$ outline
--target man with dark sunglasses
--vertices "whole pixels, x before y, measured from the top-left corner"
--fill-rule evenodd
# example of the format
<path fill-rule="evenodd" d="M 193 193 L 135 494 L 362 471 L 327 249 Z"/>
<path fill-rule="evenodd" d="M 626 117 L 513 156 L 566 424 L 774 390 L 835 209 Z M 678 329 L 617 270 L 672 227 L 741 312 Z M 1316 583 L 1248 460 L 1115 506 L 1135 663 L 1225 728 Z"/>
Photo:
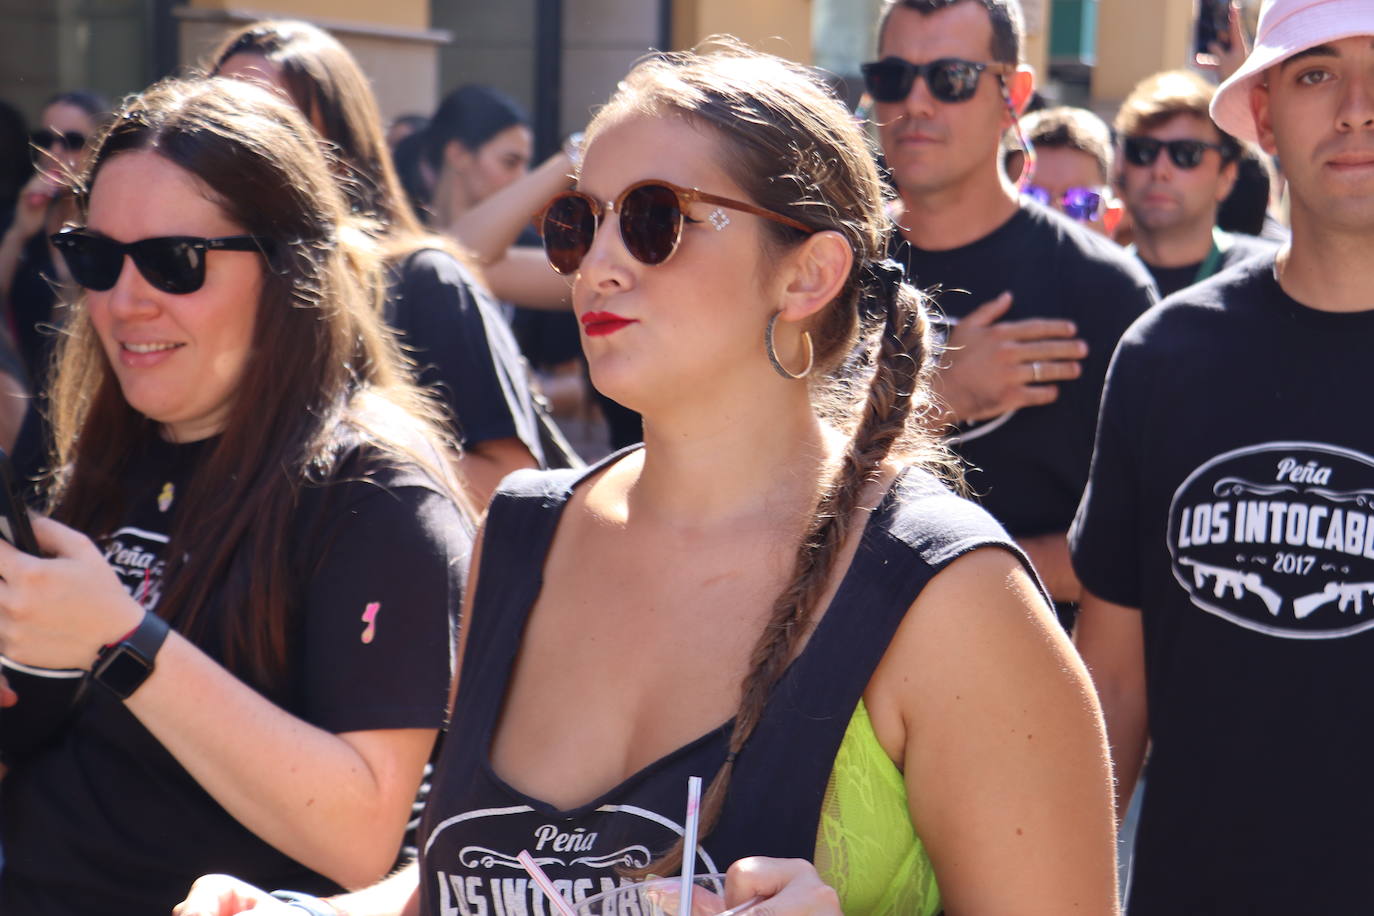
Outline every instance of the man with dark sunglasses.
<path fill-rule="evenodd" d="M 1016 0 L 900 0 L 885 7 L 880 20 L 877 59 L 864 71 L 886 160 L 899 195 L 893 253 L 919 288 L 939 288 L 937 306 L 948 317 L 948 345 L 937 380 L 954 446 L 967 463 L 970 487 L 1031 556 L 1068 625 L 1079 587 L 1069 564 L 1065 533 L 1087 477 L 1100 386 L 1113 345 L 1126 326 L 1154 300 L 1152 286 L 1144 271 L 1110 242 L 1039 204 L 1021 200 L 1000 165 L 1000 140 L 1033 90 L 1033 74 L 1020 64 L 1021 18 Z"/>
<path fill-rule="evenodd" d="M 1367 407 L 1374 322 L 1370 253 L 1374 248 L 1374 5 L 1367 0 L 1268 0 L 1262 9 L 1254 51 L 1213 97 L 1209 114 L 1222 129 L 1281 158 L 1291 198 L 1291 241 L 1275 255 L 1251 259 L 1173 296 L 1133 325 L 1119 344 L 1105 388 L 1092 476 L 1072 532 L 1073 560 L 1085 588 L 1075 641 L 1093 676 L 1105 714 L 1121 811 L 1129 801 L 1148 746 L 1149 762 L 1129 887 L 1129 916 L 1278 916 L 1370 913 L 1374 906 L 1374 789 L 1367 764 L 1374 756 L 1369 710 L 1374 691 L 1374 430 Z"/>
<path fill-rule="evenodd" d="M 1132 251 L 1151 273 L 1162 296 L 1168 296 L 1248 258 L 1273 253 L 1278 243 L 1221 231 L 1216 225 L 1218 207 L 1228 197 L 1236 180 L 1241 147 L 1236 140 L 1218 129 L 1207 112 L 1214 90 L 1204 79 L 1186 70 L 1155 74 L 1138 84 L 1119 109 L 1115 124 L 1121 140 L 1118 174 L 1119 185 L 1135 231 Z"/>

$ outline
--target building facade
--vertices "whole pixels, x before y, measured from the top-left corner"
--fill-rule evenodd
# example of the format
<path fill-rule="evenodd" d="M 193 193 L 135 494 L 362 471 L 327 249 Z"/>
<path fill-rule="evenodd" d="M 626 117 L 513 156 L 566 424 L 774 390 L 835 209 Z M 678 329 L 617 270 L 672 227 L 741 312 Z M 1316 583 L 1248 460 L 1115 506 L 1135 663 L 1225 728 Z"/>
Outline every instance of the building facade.
<path fill-rule="evenodd" d="M 266 15 L 307 19 L 330 29 L 353 50 L 372 77 L 385 117 L 432 111 L 443 92 L 467 82 L 487 83 L 506 91 L 530 109 L 540 151 L 550 151 L 563 135 L 579 128 L 635 60 L 652 49 L 691 47 L 714 34 L 731 34 L 763 49 L 827 69 L 852 96 L 859 62 L 873 54 L 873 31 L 883 0 L 356 0 L 0 0 L 0 96 L 34 118 L 45 98 L 61 89 L 90 87 L 116 98 L 181 68 L 196 66 L 225 31 Z M 1191 61 L 1196 0 L 1022 0 L 1028 31 L 1026 52 L 1051 100 L 1084 104 L 1109 114 L 1137 81 L 1154 72 L 1187 65 Z"/>

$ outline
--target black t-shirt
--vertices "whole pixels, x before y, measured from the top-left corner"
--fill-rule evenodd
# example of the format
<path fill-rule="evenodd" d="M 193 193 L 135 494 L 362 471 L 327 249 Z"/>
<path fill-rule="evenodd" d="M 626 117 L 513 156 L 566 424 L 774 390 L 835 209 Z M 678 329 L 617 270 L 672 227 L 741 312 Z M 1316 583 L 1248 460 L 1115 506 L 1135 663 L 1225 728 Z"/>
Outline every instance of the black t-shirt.
<path fill-rule="evenodd" d="M 300 576 L 290 633 L 289 681 L 269 698 L 297 717 L 334 733 L 391 728 L 438 728 L 444 723 L 459 600 L 472 533 L 454 505 L 420 472 L 356 451 L 345 457 L 330 483 L 303 487 L 292 525 L 289 564 Z M 200 874 L 226 871 L 263 886 L 331 892 L 335 886 L 262 842 L 220 806 L 113 694 L 93 684 L 71 719 L 35 753 L 12 760 L 0 794 L 0 817 L 5 859 L 0 881 L 0 912 L 38 916 L 87 913 L 168 913 Z M 214 441 L 177 446 L 160 441 L 149 443 L 120 482 L 129 508 L 124 521 L 96 541 L 128 589 L 148 608 L 162 596 L 160 575 L 179 493 Z M 213 636 L 200 644 L 215 659 L 223 658 Z"/>
<path fill-rule="evenodd" d="M 539 442 L 537 421 L 523 358 L 499 307 L 450 253 L 435 249 L 421 249 L 408 256 L 393 272 L 393 283 L 386 307 L 387 321 L 401 333 L 402 344 L 419 367 L 419 384 L 437 387 L 452 412 L 462 444 L 469 447 L 491 440 L 518 437 L 542 466 L 544 459 Z"/>
<path fill-rule="evenodd" d="M 512 307 L 511 326 L 521 351 L 536 369 L 549 370 L 575 360 L 581 359 L 583 354 L 577 320 L 571 312 L 553 312 L 543 309 L 529 308 L 516 305 Z"/>
<path fill-rule="evenodd" d="M 894 254 L 906 267 L 908 280 L 924 289 L 939 287 L 935 304 L 951 324 L 1004 291 L 1012 291 L 1013 302 L 1004 319 L 1059 318 L 1072 320 L 1089 349 L 1080 379 L 1059 383 L 1059 398 L 1052 404 L 1021 409 L 987 420 L 964 425 L 952 443 L 967 465 L 968 484 L 986 508 L 1017 538 L 1066 531 L 1087 479 L 1102 381 L 1114 346 L 1124 329 L 1155 300 L 1148 274 L 1116 244 L 1037 204 L 1024 201 L 1015 215 L 992 233 L 962 248 L 928 252 L 903 241 L 894 246 Z"/>
<path fill-rule="evenodd" d="M 622 883 L 618 869 L 646 866 L 681 836 L 686 779 L 695 774 L 709 781 L 725 760 L 731 723 L 726 723 L 659 759 L 595 800 L 567 811 L 517 791 L 493 772 L 489 752 L 530 612 L 543 584 L 541 567 L 574 486 L 601 466 L 584 471 L 516 472 L 501 483 L 487 515 L 481 566 L 453 725 L 437 766 L 433 792 L 422 823 L 421 911 L 422 915 L 543 913 L 539 893 L 516 864 L 516 854 L 528 848 L 567 897 L 579 900 Z M 759 723 L 734 764 L 726 805 L 714 830 L 697 845 L 697 873 L 722 871 L 743 855 L 813 858 L 821 807 L 837 750 L 867 682 L 911 604 L 934 575 L 968 551 L 995 545 L 1027 561 L 985 511 L 956 496 L 926 472 L 909 468 L 897 479 L 870 518 L 850 566 L 815 633 L 774 690 Z"/>
<path fill-rule="evenodd" d="M 1076 571 L 1089 592 L 1142 612 L 1151 753 L 1130 893 L 1131 916 L 1344 914 L 1369 912 L 1374 902 L 1374 786 L 1367 776 L 1374 745 L 1363 702 L 1374 693 L 1374 426 L 1363 416 L 1374 311 L 1341 314 L 1309 309 L 1284 293 L 1274 278 L 1274 260 L 1251 261 L 1177 295 L 1136 323 L 1123 338 L 1108 376 L 1091 480 L 1070 538 Z"/>
<path fill-rule="evenodd" d="M 1221 252 L 1216 267 L 1212 272 L 1213 275 L 1249 259 L 1260 257 L 1265 258 L 1272 257 L 1281 245 L 1277 241 L 1240 234 L 1229 234 L 1227 244 Z M 1144 260 L 1137 251 L 1136 256 L 1151 274 L 1161 297 L 1167 297 L 1199 281 L 1198 274 L 1206 260 L 1178 267 L 1157 267 Z"/>

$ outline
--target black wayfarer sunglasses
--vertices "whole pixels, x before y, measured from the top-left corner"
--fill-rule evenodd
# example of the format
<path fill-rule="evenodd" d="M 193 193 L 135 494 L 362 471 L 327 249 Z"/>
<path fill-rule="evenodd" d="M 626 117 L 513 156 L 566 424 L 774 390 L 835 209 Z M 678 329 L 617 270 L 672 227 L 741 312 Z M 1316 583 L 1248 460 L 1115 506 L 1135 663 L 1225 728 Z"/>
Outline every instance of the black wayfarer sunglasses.
<path fill-rule="evenodd" d="M 536 218 L 549 262 L 558 273 L 568 275 L 575 273 L 589 250 L 603 215 L 608 212 L 618 213 L 621 238 L 628 252 L 641 263 L 655 265 L 665 262 L 675 251 L 680 240 L 687 206 L 698 201 L 766 218 L 810 234 L 813 230 L 796 220 L 751 204 L 678 186 L 663 180 L 649 179 L 637 182 L 624 189 L 614 201 L 605 204 L 583 191 L 569 190 L 554 196 Z M 719 208 L 707 217 L 718 232 L 728 225 L 729 217 Z"/>
<path fill-rule="evenodd" d="M 1215 149 L 1225 162 L 1230 158 L 1230 152 L 1225 146 L 1192 139 L 1179 139 L 1166 141 L 1146 136 L 1126 136 L 1123 141 L 1123 155 L 1129 164 L 1141 167 L 1153 166 L 1162 149 L 1166 149 L 1173 164 L 1180 169 L 1191 170 L 1200 165 L 1207 151 Z"/>
<path fill-rule="evenodd" d="M 998 75 L 1005 75 L 1014 69 L 1005 64 L 987 64 L 955 58 L 942 58 L 923 64 L 914 64 L 899 57 L 886 57 L 881 60 L 862 64 L 861 69 L 867 90 L 875 101 L 886 103 L 900 102 L 907 98 L 917 78 L 924 78 L 933 97 L 943 103 L 956 103 L 968 100 L 975 94 L 981 74 L 987 69 Z"/>
<path fill-rule="evenodd" d="M 98 291 L 109 290 L 117 283 L 126 253 L 147 281 L 158 289 L 171 294 L 188 294 L 197 291 L 204 284 L 206 252 L 212 250 L 253 251 L 269 254 L 274 244 L 271 239 L 250 235 L 209 238 L 182 236 L 152 238 L 124 243 L 74 227 L 68 227 L 49 237 L 52 244 L 61 252 L 74 279 L 85 288 Z"/>
<path fill-rule="evenodd" d="M 86 135 L 76 131 L 59 132 L 48 129 L 40 129 L 30 133 L 30 158 L 34 165 L 41 168 L 52 158 L 51 150 L 53 146 L 59 144 L 67 151 L 77 151 L 83 149 L 87 141 Z"/>
<path fill-rule="evenodd" d="M 79 150 L 85 146 L 87 139 L 86 135 L 77 131 L 56 131 L 46 128 L 33 131 L 30 135 L 31 145 L 47 150 L 57 143 L 61 143 L 67 150 Z"/>

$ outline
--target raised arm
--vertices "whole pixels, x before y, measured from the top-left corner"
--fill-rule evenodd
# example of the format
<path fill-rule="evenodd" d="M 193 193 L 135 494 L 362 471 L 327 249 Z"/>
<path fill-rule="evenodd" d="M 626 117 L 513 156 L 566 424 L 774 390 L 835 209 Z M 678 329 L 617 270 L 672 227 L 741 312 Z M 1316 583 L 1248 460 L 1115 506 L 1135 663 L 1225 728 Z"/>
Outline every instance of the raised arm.
<path fill-rule="evenodd" d="M 540 247 L 516 245 L 518 238 L 552 196 L 571 186 L 575 166 L 567 155 L 560 151 L 523 177 L 491 195 L 456 218 L 446 230 L 477 258 L 482 267 L 485 283 L 497 298 L 527 307 L 562 311 L 570 307 L 570 288 L 568 282 L 550 268 Z"/>
<path fill-rule="evenodd" d="M 534 217 L 555 194 L 571 186 L 575 167 L 567 155 L 560 151 L 519 179 L 492 194 L 457 217 L 446 229 L 485 265 L 500 261 Z"/>
<path fill-rule="evenodd" d="M 898 738 L 912 817 L 932 858 L 948 916 L 971 914 L 1116 914 L 1117 908 L 1114 831 L 1107 748 L 1100 709 L 1086 671 L 1027 572 L 1013 556 L 999 549 L 982 549 L 955 561 L 926 587 L 910 611 L 866 693 L 880 739 Z"/>
<path fill-rule="evenodd" d="M 571 309 L 571 287 L 568 279 L 556 273 L 549 265 L 542 248 L 531 246 L 512 246 L 500 261 L 486 265 L 483 270 L 483 277 L 488 287 L 497 298 L 525 307 L 551 311 L 565 311 Z"/>

